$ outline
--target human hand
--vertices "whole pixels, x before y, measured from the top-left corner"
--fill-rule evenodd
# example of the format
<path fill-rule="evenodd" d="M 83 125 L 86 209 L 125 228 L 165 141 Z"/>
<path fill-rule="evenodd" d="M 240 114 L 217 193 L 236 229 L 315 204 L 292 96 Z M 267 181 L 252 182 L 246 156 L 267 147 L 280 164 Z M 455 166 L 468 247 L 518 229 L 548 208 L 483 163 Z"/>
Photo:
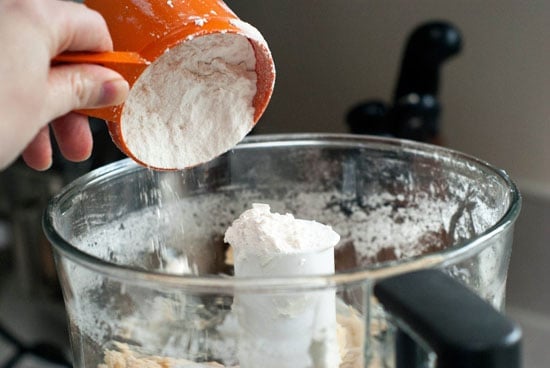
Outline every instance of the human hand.
<path fill-rule="evenodd" d="M 112 51 L 112 42 L 105 22 L 98 13 L 76 3 L 58 0 L 1 0 L 0 5 L 0 41 L 3 51 L 0 61 L 0 170 L 6 167 L 21 154 L 25 162 L 34 169 L 44 170 L 50 167 L 52 153 L 48 123 L 50 123 L 61 152 L 68 160 L 81 161 L 91 156 L 92 138 L 87 117 L 71 111 L 79 109 L 100 107 L 121 104 L 126 97 L 130 86 L 117 72 L 97 65 L 50 65 L 52 58 L 64 51 Z"/>

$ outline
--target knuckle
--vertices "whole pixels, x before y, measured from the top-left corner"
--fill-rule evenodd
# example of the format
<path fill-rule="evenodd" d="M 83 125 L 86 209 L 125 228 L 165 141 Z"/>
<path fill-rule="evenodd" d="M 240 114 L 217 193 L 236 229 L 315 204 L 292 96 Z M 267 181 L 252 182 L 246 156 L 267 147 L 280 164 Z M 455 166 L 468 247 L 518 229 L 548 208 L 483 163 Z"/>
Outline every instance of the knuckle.
<path fill-rule="evenodd" d="M 89 88 L 87 88 L 87 83 L 83 76 L 81 72 L 70 73 L 70 84 L 75 105 L 80 108 L 88 104 L 88 99 L 89 101 L 90 95 Z"/>

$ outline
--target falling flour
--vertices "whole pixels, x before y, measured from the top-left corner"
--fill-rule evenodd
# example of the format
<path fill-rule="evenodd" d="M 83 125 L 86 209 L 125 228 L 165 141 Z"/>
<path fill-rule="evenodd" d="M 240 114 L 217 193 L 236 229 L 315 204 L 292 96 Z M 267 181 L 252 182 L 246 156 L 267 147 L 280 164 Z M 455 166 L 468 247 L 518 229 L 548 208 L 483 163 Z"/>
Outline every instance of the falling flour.
<path fill-rule="evenodd" d="M 256 93 L 257 74 L 255 70 L 256 60 L 253 47 L 246 36 L 229 33 L 219 33 L 192 38 L 167 51 L 144 71 L 131 90 L 121 115 L 121 130 L 126 146 L 139 161 L 152 167 L 182 169 L 208 161 L 233 147 L 251 130 L 254 124 L 254 111 L 253 100 Z"/>

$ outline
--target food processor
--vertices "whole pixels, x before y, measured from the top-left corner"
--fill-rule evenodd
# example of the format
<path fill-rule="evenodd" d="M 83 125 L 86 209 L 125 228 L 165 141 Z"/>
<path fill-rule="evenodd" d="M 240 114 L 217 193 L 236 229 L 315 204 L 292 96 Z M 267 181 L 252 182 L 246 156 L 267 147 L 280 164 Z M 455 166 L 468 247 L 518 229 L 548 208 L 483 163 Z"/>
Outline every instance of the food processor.
<path fill-rule="evenodd" d="M 504 317 L 506 275 L 511 251 L 514 224 L 522 203 L 517 189 L 506 173 L 479 159 L 442 147 L 398 139 L 336 134 L 253 135 L 224 155 L 193 168 L 175 172 L 155 172 L 126 159 L 95 170 L 72 182 L 50 201 L 44 217 L 44 229 L 53 246 L 69 321 L 74 367 L 243 367 L 341 368 L 416 367 L 519 367 L 521 333 L 518 327 Z M 269 277 L 235 277 L 231 244 L 224 243 L 224 232 L 239 215 L 255 203 L 268 204 L 273 210 L 330 225 L 341 237 L 334 251 L 335 273 Z M 335 360 L 326 357 L 335 352 Z"/>

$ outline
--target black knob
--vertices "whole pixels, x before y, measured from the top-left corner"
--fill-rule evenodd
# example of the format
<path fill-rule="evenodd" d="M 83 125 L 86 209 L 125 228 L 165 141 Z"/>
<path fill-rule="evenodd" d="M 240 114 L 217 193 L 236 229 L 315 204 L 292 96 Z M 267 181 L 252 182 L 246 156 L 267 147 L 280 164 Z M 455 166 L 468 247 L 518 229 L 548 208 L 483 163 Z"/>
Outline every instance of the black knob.
<path fill-rule="evenodd" d="M 363 134 L 385 136 L 390 134 L 390 127 L 387 121 L 388 110 L 384 102 L 377 100 L 369 100 L 356 105 L 346 114 L 346 122 L 353 134 Z"/>

